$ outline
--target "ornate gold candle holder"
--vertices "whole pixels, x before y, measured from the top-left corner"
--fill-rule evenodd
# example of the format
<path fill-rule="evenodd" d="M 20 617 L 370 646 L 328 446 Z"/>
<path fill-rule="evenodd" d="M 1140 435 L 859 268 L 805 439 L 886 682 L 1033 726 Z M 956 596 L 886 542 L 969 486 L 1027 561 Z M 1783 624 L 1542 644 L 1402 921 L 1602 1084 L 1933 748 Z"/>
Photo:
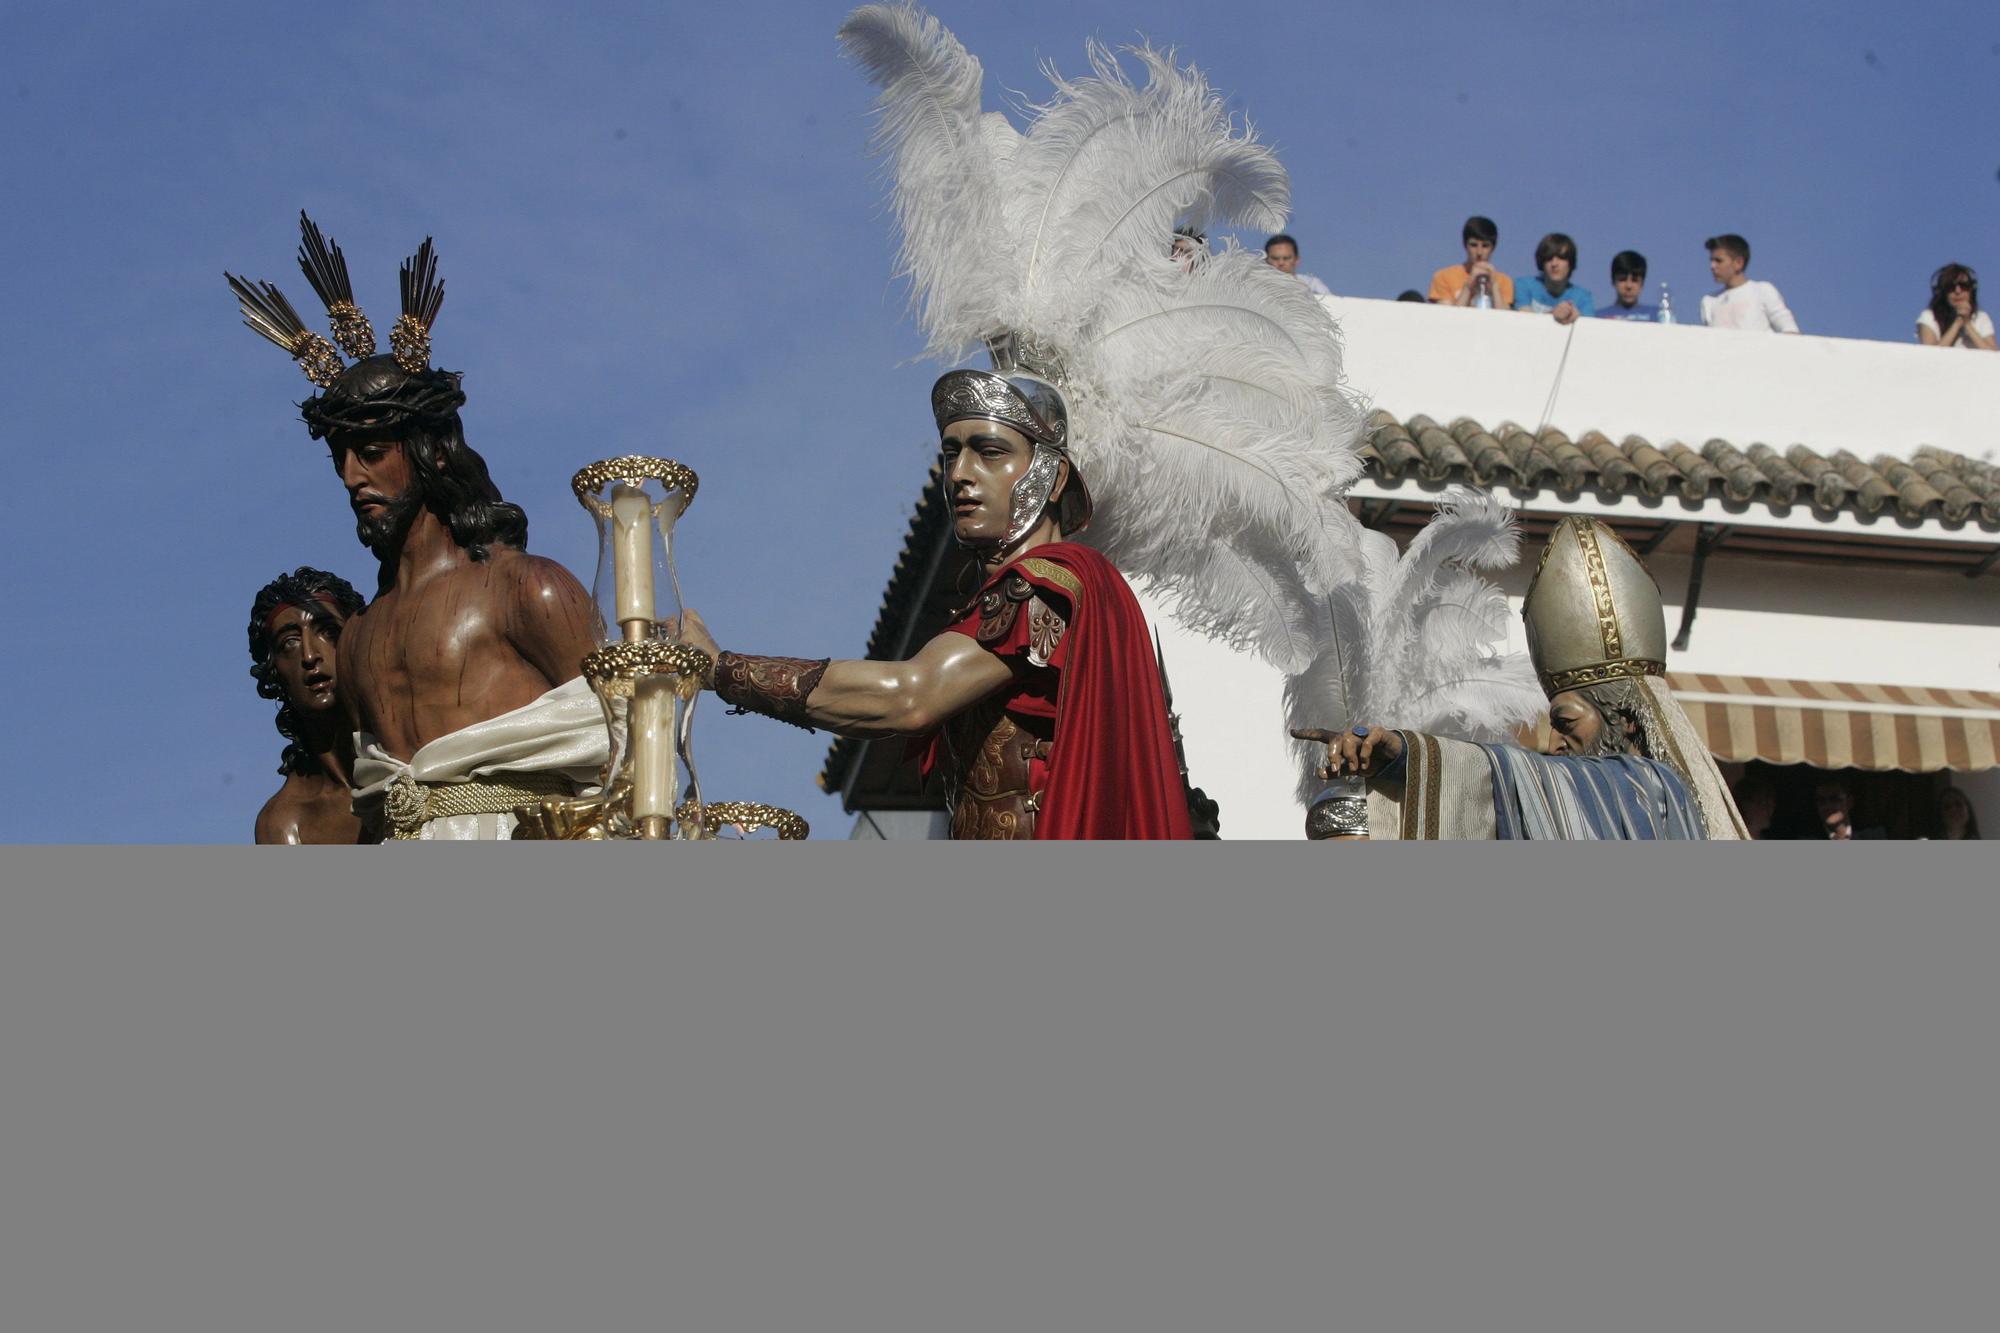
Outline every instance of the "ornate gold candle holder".
<path fill-rule="evenodd" d="M 698 819 L 702 805 L 693 781 L 687 743 L 694 701 L 712 676 L 713 663 L 707 654 L 689 645 L 651 638 L 606 644 L 584 658 L 581 669 L 601 701 L 613 743 L 603 788 L 620 794 L 609 814 L 606 836 L 654 839 L 699 837 L 706 826 Z M 689 767 L 693 800 L 676 806 L 680 784 L 678 758 Z M 698 817 L 691 825 L 677 817 L 689 809 Z"/>
<path fill-rule="evenodd" d="M 781 839 L 804 838 L 809 830 L 804 820 L 788 810 L 749 803 L 706 804 L 702 799 L 690 747 L 692 715 L 701 690 L 711 682 L 714 663 L 704 651 L 678 641 L 675 619 L 659 616 L 659 593 L 667 589 L 676 618 L 682 607 L 672 553 L 672 528 L 691 503 L 699 484 L 695 472 L 672 459 L 627 456 L 589 464 L 572 477 L 572 491 L 597 524 L 599 551 L 593 589 L 599 646 L 584 658 L 580 668 L 599 699 L 612 743 L 599 794 L 585 798 L 552 798 L 517 809 L 522 838 L 686 840 L 713 840 L 723 828 L 774 830 Z"/>

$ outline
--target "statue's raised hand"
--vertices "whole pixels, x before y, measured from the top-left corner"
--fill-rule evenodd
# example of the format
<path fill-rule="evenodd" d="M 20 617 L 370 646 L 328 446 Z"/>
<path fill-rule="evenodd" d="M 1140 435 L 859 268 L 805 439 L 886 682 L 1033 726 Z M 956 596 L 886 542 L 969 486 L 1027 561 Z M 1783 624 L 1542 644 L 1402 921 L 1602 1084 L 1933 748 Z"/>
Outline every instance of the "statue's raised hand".
<path fill-rule="evenodd" d="M 1344 731 L 1331 731 L 1320 729 L 1294 729 L 1290 734 L 1297 739 L 1319 742 L 1326 746 L 1327 762 L 1318 769 L 1318 776 L 1327 780 L 1348 773 L 1371 776 L 1395 761 L 1402 754 L 1404 747 L 1400 734 L 1392 729 L 1374 725 L 1359 724 Z"/>

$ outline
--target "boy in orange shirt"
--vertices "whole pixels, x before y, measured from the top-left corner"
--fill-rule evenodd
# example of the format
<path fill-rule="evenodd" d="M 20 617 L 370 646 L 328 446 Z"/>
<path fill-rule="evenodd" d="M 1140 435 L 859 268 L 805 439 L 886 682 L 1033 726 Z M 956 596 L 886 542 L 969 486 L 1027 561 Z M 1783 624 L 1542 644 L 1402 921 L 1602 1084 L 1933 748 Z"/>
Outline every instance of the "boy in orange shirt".
<path fill-rule="evenodd" d="M 1463 263 L 1446 266 L 1433 274 L 1429 292 L 1429 302 L 1465 307 L 1473 304 L 1479 278 L 1485 277 L 1490 285 L 1495 309 L 1513 309 L 1514 291 L 1512 279 L 1506 274 L 1495 270 L 1490 261 L 1497 243 L 1497 227 L 1489 218 L 1474 216 L 1467 219 L 1462 229 L 1462 240 L 1467 257 Z"/>

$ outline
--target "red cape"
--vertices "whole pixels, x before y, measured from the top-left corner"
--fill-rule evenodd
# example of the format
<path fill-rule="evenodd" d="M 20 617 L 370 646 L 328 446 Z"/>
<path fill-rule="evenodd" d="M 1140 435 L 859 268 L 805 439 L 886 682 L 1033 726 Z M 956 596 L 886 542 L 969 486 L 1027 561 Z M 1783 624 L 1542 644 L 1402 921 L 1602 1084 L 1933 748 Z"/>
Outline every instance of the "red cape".
<path fill-rule="evenodd" d="M 986 586 L 1017 573 L 1068 607 L 1048 778 L 1035 828 L 1036 839 L 1190 839 L 1185 783 L 1180 773 L 1152 641 L 1139 605 L 1119 571 L 1098 551 L 1076 543 L 1058 542 L 1032 548 L 996 573 Z"/>

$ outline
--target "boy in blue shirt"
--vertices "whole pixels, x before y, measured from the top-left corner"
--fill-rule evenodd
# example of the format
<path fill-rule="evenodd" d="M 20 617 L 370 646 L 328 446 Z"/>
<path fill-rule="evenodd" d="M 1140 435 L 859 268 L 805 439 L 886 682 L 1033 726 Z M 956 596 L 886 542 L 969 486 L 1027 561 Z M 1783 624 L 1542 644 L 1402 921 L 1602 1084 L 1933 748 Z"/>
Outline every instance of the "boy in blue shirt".
<path fill-rule="evenodd" d="M 1642 254 L 1628 250 L 1618 253 L 1612 260 L 1611 273 L 1616 299 L 1614 303 L 1598 311 L 1597 315 L 1602 318 L 1652 322 L 1658 320 L 1658 306 L 1640 302 L 1646 284 L 1647 262 Z"/>
<path fill-rule="evenodd" d="M 1550 313 L 1559 324 L 1569 324 L 1580 316 L 1589 316 L 1595 313 L 1594 299 L 1588 290 L 1571 282 L 1577 255 L 1575 243 L 1566 234 L 1552 233 L 1543 237 L 1534 252 L 1538 276 L 1518 278 L 1515 284 L 1515 310 Z"/>

